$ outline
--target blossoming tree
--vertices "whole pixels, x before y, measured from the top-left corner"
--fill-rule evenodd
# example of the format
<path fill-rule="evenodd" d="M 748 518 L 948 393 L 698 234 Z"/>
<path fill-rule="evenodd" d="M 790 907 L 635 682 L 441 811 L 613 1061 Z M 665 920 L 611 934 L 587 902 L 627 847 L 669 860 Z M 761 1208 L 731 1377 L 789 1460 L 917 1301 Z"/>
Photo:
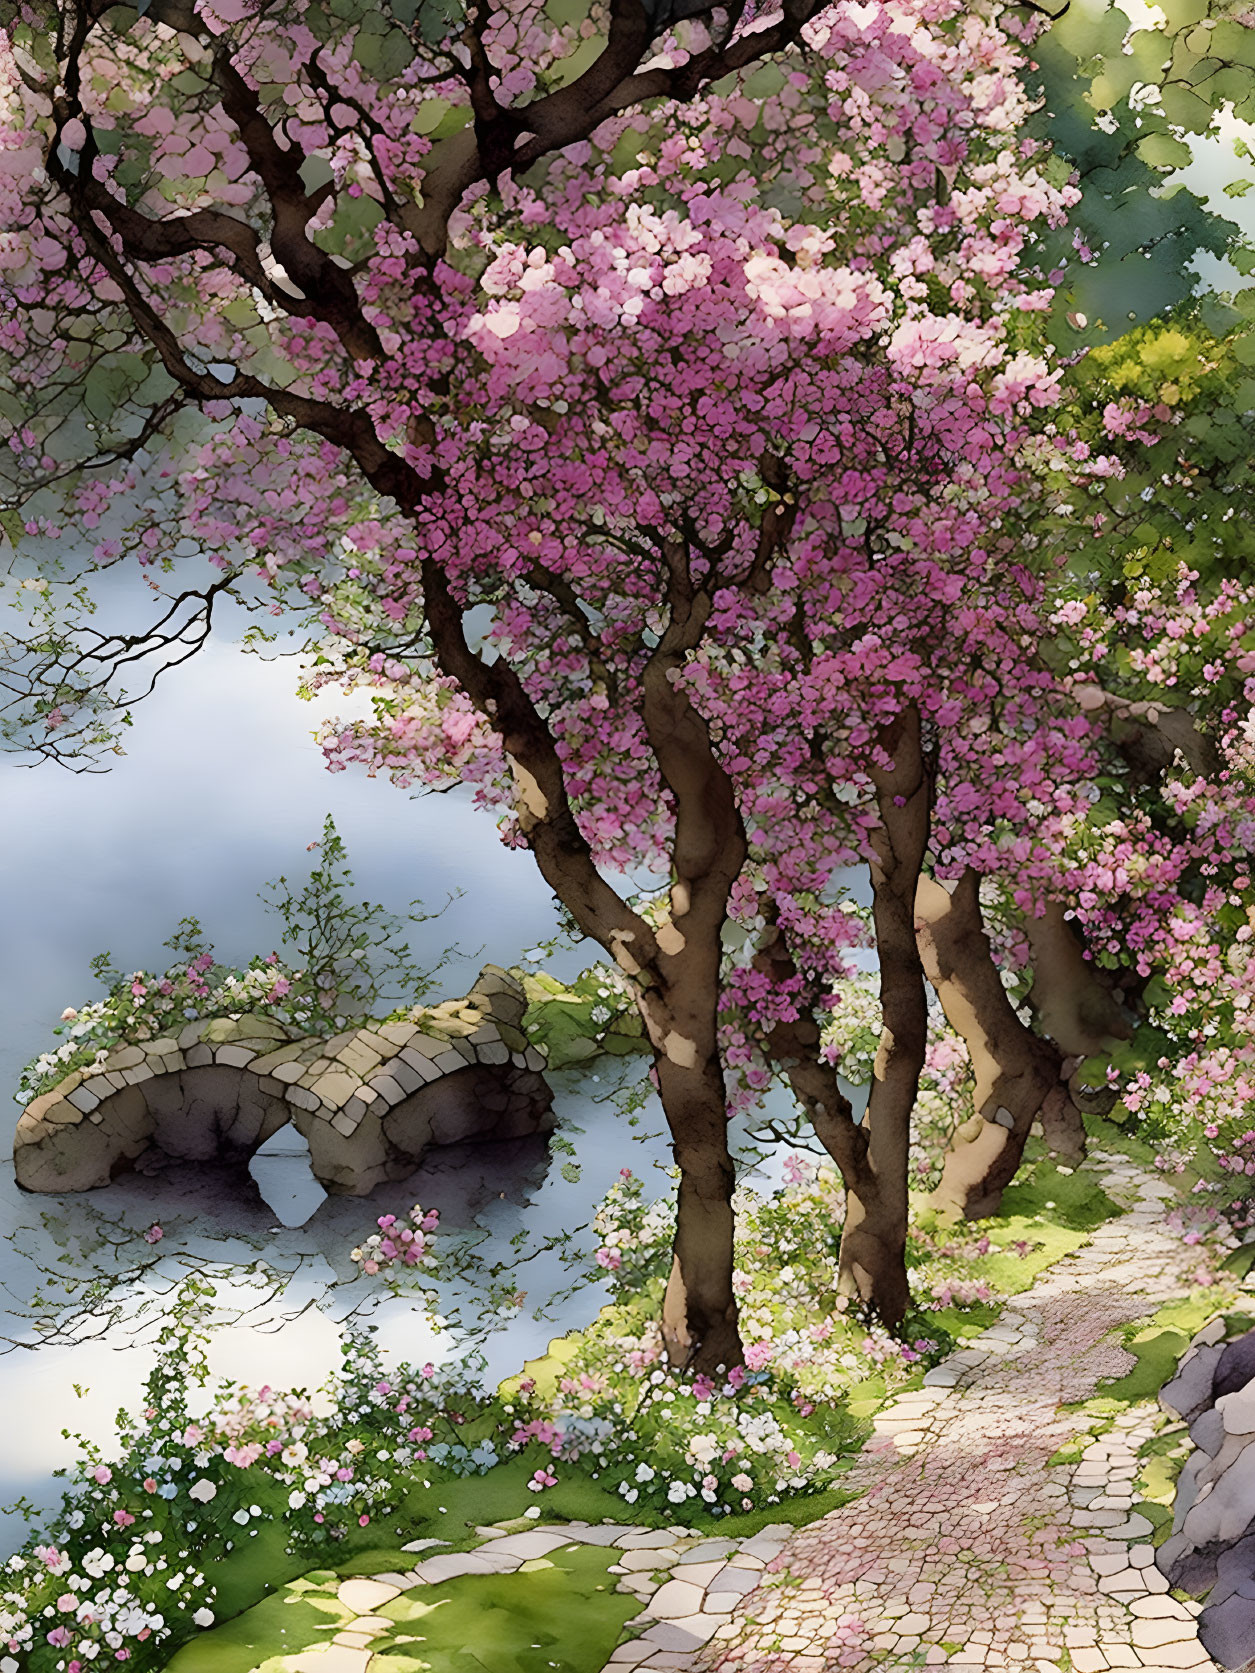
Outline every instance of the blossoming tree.
<path fill-rule="evenodd" d="M 1051 874 L 1025 820 L 1075 818 L 1092 774 L 1095 725 L 1041 659 L 1043 568 L 1023 532 L 1042 491 L 1023 450 L 1056 397 L 1058 374 L 1029 349 L 1060 270 L 1042 271 L 1035 241 L 1076 198 L 1063 167 L 1025 137 L 1018 14 L 943 0 L 702 8 L 618 0 L 573 19 L 562 8 L 478 6 L 453 23 L 346 5 L 160 0 L 144 12 L 27 0 L 6 36 L 4 327 L 19 534 L 38 540 L 95 527 L 99 565 L 133 554 L 152 572 L 208 547 L 222 575 L 174 596 L 158 641 L 183 649 L 180 608 L 258 580 L 274 602 L 311 608 L 325 636 L 314 678 L 371 688 L 376 720 L 340 728 L 326 741 L 333 767 L 360 760 L 404 783 L 474 782 L 573 916 L 635 982 L 681 1176 L 674 1264 L 662 1321 L 669 1356 L 704 1370 L 741 1360 L 733 1271 L 728 1075 L 750 1095 L 782 1071 L 846 1181 L 843 1282 L 892 1325 L 905 1312 L 906 1149 L 928 1026 L 915 901 L 930 852 L 946 878 L 997 872 L 1030 917 Z M 838 873 L 862 862 L 871 872 L 884 1025 L 867 1118 L 857 1126 L 821 1044 L 821 1018 L 858 927 L 841 908 Z M 71 662 L 41 702 L 51 737 L 95 723 L 94 688 Z M 607 880 L 607 870 L 646 864 L 660 877 L 649 907 Z M 100 637 L 94 649 L 125 665 L 143 643 Z"/>

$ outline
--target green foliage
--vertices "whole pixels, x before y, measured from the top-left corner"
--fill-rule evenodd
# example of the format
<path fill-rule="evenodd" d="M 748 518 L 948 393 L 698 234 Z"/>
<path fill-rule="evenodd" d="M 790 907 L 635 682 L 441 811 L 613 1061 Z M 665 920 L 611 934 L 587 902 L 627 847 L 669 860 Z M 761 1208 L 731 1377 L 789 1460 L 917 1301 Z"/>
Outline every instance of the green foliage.
<path fill-rule="evenodd" d="M 296 892 L 284 876 L 265 886 L 259 897 L 285 926 L 282 941 L 317 993 L 323 1012 L 350 1019 L 376 1015 L 386 996 L 402 995 L 409 1004 L 418 1003 L 430 989 L 432 977 L 451 956 L 447 950 L 435 966 L 423 972 L 415 962 L 405 937 L 407 925 L 424 923 L 440 914 L 411 910 L 404 921 L 385 911 L 381 904 L 350 899 L 354 887 L 345 845 L 328 813 L 320 842 L 321 854 L 302 887 Z"/>
<path fill-rule="evenodd" d="M 1031 126 L 1078 170 L 1082 198 L 1065 231 L 1044 235 L 1036 256 L 1045 269 L 1066 263 L 1067 275 L 1048 326 L 1049 339 L 1066 350 L 1105 341 L 1186 301 L 1195 280 L 1189 264 L 1197 252 L 1225 253 L 1240 242 L 1237 226 L 1212 212 L 1188 189 L 1163 192 L 1165 173 L 1190 161 L 1189 134 L 1205 134 L 1225 100 L 1233 100 L 1238 115 L 1255 110 L 1255 72 L 1249 63 L 1251 31 L 1212 17 L 1198 18 L 1198 0 L 1165 0 L 1166 26 L 1134 29 L 1124 11 L 1100 0 L 1076 0 L 1033 45 L 1034 70 L 1025 79 L 1044 104 Z M 1075 226 L 1098 259 L 1080 263 L 1071 244 Z"/>
<path fill-rule="evenodd" d="M 563 1068 L 604 1051 L 617 1055 L 650 1049 L 630 985 L 609 966 L 599 964 L 581 973 L 569 986 L 543 973 L 519 972 L 529 1003 L 525 1026 L 530 1042 L 544 1053 L 551 1068 Z"/>
<path fill-rule="evenodd" d="M 1175 574 L 1181 563 L 1198 572 L 1204 586 L 1222 577 L 1247 577 L 1255 564 L 1255 474 L 1249 442 L 1250 413 L 1255 410 L 1255 293 L 1242 292 L 1230 303 L 1201 301 L 1179 309 L 1163 321 L 1139 327 L 1086 355 L 1069 373 L 1077 429 L 1097 452 L 1106 445 L 1100 415 L 1108 403 L 1132 398 L 1157 410 L 1148 430 L 1160 438 L 1130 451 L 1127 475 L 1093 484 L 1089 503 L 1105 517 L 1100 537 L 1086 542 L 1081 557 L 1087 571 L 1100 577 L 1113 597 L 1141 576 L 1157 582 Z"/>

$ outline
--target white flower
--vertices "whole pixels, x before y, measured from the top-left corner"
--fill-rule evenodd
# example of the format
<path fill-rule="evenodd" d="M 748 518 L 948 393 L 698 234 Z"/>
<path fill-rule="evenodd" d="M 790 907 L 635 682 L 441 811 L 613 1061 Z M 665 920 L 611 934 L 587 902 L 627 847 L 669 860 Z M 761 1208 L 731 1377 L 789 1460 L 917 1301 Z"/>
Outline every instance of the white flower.
<path fill-rule="evenodd" d="M 307 1494 L 295 1489 L 289 1494 L 288 1503 L 290 1508 L 295 1510 L 302 1508 L 307 1502 Z"/>
<path fill-rule="evenodd" d="M 635 1479 L 638 1484 L 648 1483 L 654 1479 L 656 1474 L 655 1470 L 646 1464 L 642 1463 L 637 1466 L 635 1474 Z"/>
<path fill-rule="evenodd" d="M 749 1492 L 753 1487 L 753 1479 L 743 1473 L 731 1478 L 731 1486 L 736 1490 L 744 1494 Z"/>
<path fill-rule="evenodd" d="M 281 1452 L 281 1459 L 286 1464 L 294 1466 L 303 1462 L 308 1454 L 308 1450 L 304 1443 L 298 1441 L 291 1444 Z"/>
<path fill-rule="evenodd" d="M 708 1464 L 721 1449 L 720 1442 L 714 1434 L 701 1434 L 691 1438 L 687 1449 L 693 1461 L 703 1464 Z"/>
<path fill-rule="evenodd" d="M 193 1621 L 198 1627 L 207 1628 L 213 1625 L 215 1618 L 213 1611 L 205 1607 L 201 1607 L 192 1616 Z"/>
<path fill-rule="evenodd" d="M 684 1483 L 677 1481 L 673 1481 L 668 1490 L 668 1500 L 674 1504 L 682 1503 L 688 1495 Z"/>
<path fill-rule="evenodd" d="M 538 1505 L 533 1505 L 526 1509 L 523 1514 L 526 1519 L 537 1519 L 541 1514 L 541 1507 Z"/>
<path fill-rule="evenodd" d="M 218 1490 L 216 1484 L 205 1478 L 200 1478 L 189 1490 L 189 1496 L 193 1499 L 206 1504 L 215 1497 Z"/>

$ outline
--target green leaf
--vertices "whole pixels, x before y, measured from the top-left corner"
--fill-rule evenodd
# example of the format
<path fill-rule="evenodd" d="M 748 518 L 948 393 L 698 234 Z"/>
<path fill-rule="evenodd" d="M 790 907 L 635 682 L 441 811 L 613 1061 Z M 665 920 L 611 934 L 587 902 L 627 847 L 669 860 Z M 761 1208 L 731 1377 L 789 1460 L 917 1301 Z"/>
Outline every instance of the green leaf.
<path fill-rule="evenodd" d="M 1193 152 L 1187 144 L 1168 133 L 1154 133 L 1139 141 L 1137 149 L 1139 157 L 1152 167 L 1166 169 L 1184 168 L 1190 164 L 1193 158 Z"/>
<path fill-rule="evenodd" d="M 118 354 L 109 356 L 96 364 L 87 375 L 84 386 L 84 403 L 91 415 L 106 426 L 111 422 L 115 412 L 148 377 L 149 368 L 142 356 L 131 354 Z"/>

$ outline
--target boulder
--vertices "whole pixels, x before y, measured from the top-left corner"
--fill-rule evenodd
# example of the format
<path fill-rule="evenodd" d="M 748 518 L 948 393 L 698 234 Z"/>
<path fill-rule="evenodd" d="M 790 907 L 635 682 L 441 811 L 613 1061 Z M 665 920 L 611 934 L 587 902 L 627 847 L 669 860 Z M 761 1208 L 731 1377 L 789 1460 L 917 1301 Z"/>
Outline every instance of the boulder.
<path fill-rule="evenodd" d="M 1217 1368 L 1226 1349 L 1218 1343 L 1196 1347 L 1186 1352 L 1178 1368 L 1177 1375 L 1160 1390 L 1159 1404 L 1173 1414 L 1190 1421 L 1213 1402 L 1213 1383 Z"/>

